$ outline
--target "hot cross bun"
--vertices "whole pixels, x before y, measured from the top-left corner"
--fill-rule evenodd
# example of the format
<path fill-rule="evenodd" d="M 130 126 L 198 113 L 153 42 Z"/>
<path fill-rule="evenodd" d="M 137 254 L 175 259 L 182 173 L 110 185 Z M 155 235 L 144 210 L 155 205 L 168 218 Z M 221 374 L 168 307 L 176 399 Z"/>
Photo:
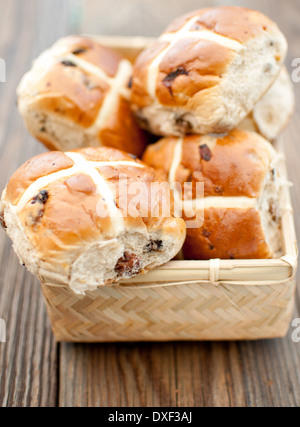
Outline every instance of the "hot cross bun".
<path fill-rule="evenodd" d="M 174 218 L 171 197 L 169 187 L 160 188 L 161 180 L 158 174 L 144 163 L 121 151 L 105 147 L 84 149 L 64 153 L 55 151 L 40 155 L 28 161 L 14 174 L 3 193 L 0 209 L 1 224 L 7 231 L 13 242 L 15 250 L 21 262 L 45 283 L 70 286 L 75 292 L 80 293 L 144 273 L 172 259 L 181 250 L 185 237 L 185 222 L 180 218 Z"/>
<path fill-rule="evenodd" d="M 282 181 L 279 170 L 280 156 L 274 149 L 271 144 L 256 133 L 240 130 L 235 130 L 222 137 L 193 135 L 182 138 L 171 137 L 163 139 L 146 149 L 143 160 L 149 165 L 157 169 L 171 185 L 176 182 L 183 188 L 175 188 L 175 203 L 179 205 L 177 211 L 182 213 L 187 225 L 187 236 L 183 250 L 185 258 L 197 260 L 217 258 L 226 259 L 259 259 L 276 257 L 280 255 L 282 249 L 280 196 Z"/>
<path fill-rule="evenodd" d="M 227 132 L 235 128 L 250 112 L 271 86 L 279 74 L 285 59 L 287 50 L 287 42 L 275 23 L 261 13 L 253 10 L 236 7 L 218 7 L 195 11 L 175 20 L 159 38 L 156 43 L 142 52 L 135 63 L 132 86 L 132 105 L 141 126 L 159 135 L 172 135 L 220 133 Z"/>
<path fill-rule="evenodd" d="M 34 63 L 33 67 L 23 78 L 17 90 L 19 110 L 30 133 L 46 145 L 49 149 L 67 151 L 89 146 L 110 146 L 139 156 L 145 148 L 145 136 L 136 123 L 129 104 L 132 67 L 130 62 L 111 50 L 102 46 L 93 40 L 85 37 L 70 36 L 60 40 L 51 48 L 43 53 Z"/>

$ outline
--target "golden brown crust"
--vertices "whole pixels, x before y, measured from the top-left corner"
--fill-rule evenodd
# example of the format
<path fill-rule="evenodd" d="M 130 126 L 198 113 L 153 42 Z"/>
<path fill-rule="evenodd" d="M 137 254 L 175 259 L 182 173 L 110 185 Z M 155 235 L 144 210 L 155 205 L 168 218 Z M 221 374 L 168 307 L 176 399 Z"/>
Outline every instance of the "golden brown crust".
<path fill-rule="evenodd" d="M 211 10 L 210 8 L 203 8 L 205 9 L 194 10 L 183 15 L 179 16 L 172 21 L 164 31 L 163 33 L 172 33 L 176 32 L 182 28 L 185 24 L 185 23 L 198 14 Z"/>
<path fill-rule="evenodd" d="M 39 58 L 30 73 L 26 75 L 20 86 L 19 93 L 19 107 L 29 130 L 50 149 L 60 149 L 64 151 L 90 145 L 106 145 L 141 155 L 146 145 L 145 135 L 139 128 L 132 114 L 128 99 L 130 92 L 128 87 L 130 74 L 126 82 L 121 84 L 115 80 L 122 78 L 120 69 L 123 58 L 115 52 L 86 37 L 71 36 L 62 39 L 53 47 Z M 98 129 L 97 121 L 105 108 L 108 119 L 101 122 Z M 70 135 L 74 130 L 74 124 L 80 137 L 75 138 Z M 124 72 L 125 79 L 129 69 L 130 73 L 130 64 Z M 115 95 L 111 97 L 111 91 L 120 91 Z M 109 98 L 108 104 L 104 103 Z"/>
<path fill-rule="evenodd" d="M 22 165 L 13 175 L 8 184 L 6 192 L 6 198 L 14 205 L 16 205 L 24 192 L 29 186 L 39 178 L 59 171 L 73 166 L 73 161 L 67 157 L 64 153 L 58 152 L 50 152 L 45 155 L 44 153 L 33 158 Z"/>
<path fill-rule="evenodd" d="M 191 260 L 201 260 L 217 258 L 224 259 L 259 259 L 270 258 L 272 255 L 265 241 L 265 234 L 262 228 L 260 214 L 256 209 L 237 209 L 211 208 L 204 211 L 205 219 L 204 224 L 201 228 L 187 230 L 187 236 L 183 250 L 185 258 Z"/>
<path fill-rule="evenodd" d="M 142 127 L 158 135 L 206 134 L 211 132 L 222 133 L 234 129 L 250 112 L 258 101 L 272 84 L 278 75 L 286 53 L 287 45 L 286 41 L 276 24 L 259 12 L 239 7 L 217 7 L 194 11 L 174 21 L 160 37 L 155 44 L 140 54 L 136 61 L 133 72 L 132 89 L 132 107 Z"/>
<path fill-rule="evenodd" d="M 260 12 L 248 8 L 224 6 L 224 7 L 207 8 L 194 11 L 174 21 L 165 31 L 166 33 L 171 32 L 176 32 L 183 26 L 186 21 L 198 14 L 199 18 L 192 27 L 193 30 L 199 30 L 203 29 L 213 31 L 214 33 L 222 35 L 243 43 L 263 32 L 268 30 L 268 27 L 276 27 L 276 24 Z"/>
<path fill-rule="evenodd" d="M 140 54 L 136 60 L 134 66 L 133 79 L 133 83 L 132 98 L 131 98 L 133 105 L 137 105 L 142 108 L 150 104 L 151 104 L 152 100 L 147 90 L 148 78 L 148 67 L 150 64 L 163 49 L 167 46 L 166 42 L 158 42 L 154 46 L 147 49 Z"/>
<path fill-rule="evenodd" d="M 234 52 L 227 48 L 208 41 L 201 40 L 195 41 L 186 37 L 174 45 L 167 53 L 159 65 L 159 74 L 157 88 L 157 96 L 160 103 L 166 106 L 184 106 L 193 94 L 216 85 L 219 83 L 220 78 L 233 58 Z M 214 33 L 231 39 L 244 44 L 250 39 L 258 36 L 271 28 L 277 29 L 276 24 L 259 12 L 250 9 L 237 7 L 218 7 L 196 10 L 178 18 L 167 27 L 163 34 L 174 33 L 178 31 L 192 18 L 198 16 L 199 18 L 191 27 L 191 31 L 208 30 Z M 153 103 L 147 91 L 147 81 L 148 77 L 147 68 L 157 55 L 168 44 L 159 40 L 158 43 L 143 52 L 137 59 L 134 69 L 132 102 L 142 108 Z M 183 69 L 170 86 L 164 82 L 173 71 Z"/>
<path fill-rule="evenodd" d="M 176 44 L 172 49 L 168 51 L 160 63 L 158 80 L 156 93 L 158 100 L 162 105 L 169 106 L 184 106 L 196 94 L 200 91 L 203 91 L 217 85 L 234 55 L 232 51 L 224 47 L 208 41 L 188 39 L 183 39 Z M 175 70 L 180 70 L 180 75 L 173 80 L 168 84 L 169 78 Z"/>
<path fill-rule="evenodd" d="M 67 247 L 81 246 L 103 238 L 109 238 L 111 225 L 111 214 L 100 197 L 102 188 L 98 188 L 92 178 L 82 170 L 52 181 L 35 192 L 20 211 L 19 218 L 23 227 L 40 256 L 47 257 L 60 257 L 59 253 Z M 124 214 L 125 227 L 137 230 L 147 228 L 150 233 L 160 229 L 164 232 L 180 236 L 184 233 L 184 221 L 172 218 L 172 213 L 165 217 L 153 215 L 154 199 L 153 193 L 150 188 L 153 183 L 160 184 L 159 174 L 139 160 L 125 152 L 105 147 L 99 148 L 89 148 L 73 151 L 89 162 L 111 162 L 126 161 L 132 164 L 99 165 L 96 169 L 109 187 L 113 195 L 116 207 Z M 20 200 L 29 186 L 40 178 L 72 167 L 74 163 L 62 152 L 49 152 L 36 157 L 25 164 L 14 174 L 8 185 L 4 200 L 17 208 Z M 144 194 L 128 192 L 125 206 L 124 199 L 120 200 L 128 190 L 129 184 L 143 184 L 146 190 Z M 162 197 L 160 202 L 165 208 L 170 205 L 169 212 L 171 212 L 173 200 L 168 190 L 164 193 L 160 193 Z M 119 186 L 119 175 L 127 176 L 127 182 L 125 187 Z M 132 210 L 126 211 L 130 205 Z M 136 168 L 135 164 L 143 166 Z"/>
<path fill-rule="evenodd" d="M 49 197 L 45 205 L 38 203 L 34 204 L 28 203 L 24 208 L 19 215 L 20 220 L 37 252 L 45 257 L 59 256 L 59 252 L 63 251 L 65 246 L 77 246 L 79 241 L 85 244 L 94 241 L 103 228 L 109 227 L 110 222 L 109 218 L 98 217 L 96 213 L 97 204 L 99 199 L 95 186 L 90 178 L 84 175 L 76 175 L 76 178 L 71 177 L 56 181 L 48 185 L 46 189 L 48 193 Z"/>
<path fill-rule="evenodd" d="M 98 162 L 107 162 L 123 160 L 132 161 L 142 164 L 142 162 L 126 152 L 108 147 L 101 147 L 101 150 L 97 147 L 89 147 L 79 150 L 74 150 L 74 152 L 80 153 L 82 157 L 89 161 Z"/>
<path fill-rule="evenodd" d="M 184 255 L 186 259 L 193 259 L 198 260 L 215 258 L 228 259 L 244 259 L 269 258 L 273 255 L 271 249 L 268 245 L 266 233 L 262 221 L 262 215 L 258 208 L 267 175 L 271 171 L 270 166 L 274 154 L 269 143 L 257 134 L 240 130 L 234 130 L 225 136 L 221 137 L 191 135 L 184 138 L 164 138 L 157 143 L 148 147 L 143 158 L 146 163 L 160 171 L 171 182 L 179 182 L 182 186 L 182 193 L 189 199 L 196 199 L 203 198 L 202 194 L 196 194 L 197 183 L 204 183 L 204 219 L 202 212 L 198 210 L 196 218 L 189 214 L 189 205 L 183 205 L 183 218 L 188 221 L 187 236 L 184 248 Z M 191 228 L 196 219 L 203 220 L 203 225 L 198 228 Z M 192 183 L 192 191 L 186 187 L 187 183 Z M 205 202 L 209 196 L 208 205 Z M 278 194 L 272 194 L 276 198 Z"/>
<path fill-rule="evenodd" d="M 171 166 L 174 152 L 175 145 L 179 138 L 171 137 L 166 137 L 153 144 L 149 145 L 145 151 L 142 158 L 145 163 L 160 171 L 166 180 L 168 180 L 168 176 Z"/>
<path fill-rule="evenodd" d="M 67 66 L 61 63 L 56 63 L 50 68 L 48 72 L 37 84 L 37 90 L 38 96 L 29 101 L 31 108 L 35 108 L 50 113 L 55 113 L 60 116 L 66 118 L 75 122 L 86 128 L 92 125 L 97 117 L 106 95 L 109 89 L 109 85 L 105 82 L 93 76 L 87 74 L 77 67 Z"/>
<path fill-rule="evenodd" d="M 121 98 L 117 107 L 116 113 L 111 115 L 105 124 L 105 128 L 100 131 L 99 135 L 102 145 L 120 150 L 124 150 L 124 136 L 126 136 L 126 152 L 136 155 L 140 157 L 146 147 L 146 138 L 142 130 L 138 126 L 132 113 L 129 103 Z"/>
<path fill-rule="evenodd" d="M 41 132 L 40 132 L 36 135 L 36 139 L 42 143 L 48 150 L 52 151 L 56 151 L 60 149 L 60 147 L 49 138 L 45 133 Z"/>
<path fill-rule="evenodd" d="M 72 36 L 72 35 L 64 38 L 59 41 L 59 49 L 67 53 L 71 53 L 97 66 L 102 69 L 105 73 L 112 77 L 116 74 L 120 60 L 123 58 L 115 51 L 113 51 L 101 45 L 95 41 L 89 38 L 80 36 Z"/>
<path fill-rule="evenodd" d="M 80 37 L 78 37 L 78 42 L 75 36 L 76 44 L 73 49 L 72 53 L 85 60 L 103 69 L 105 73 L 112 77 L 115 75 L 118 69 L 119 63 L 122 58 L 120 54 L 99 44 L 95 41 L 91 39 Z M 80 52 L 81 48 L 85 51 Z"/>
<path fill-rule="evenodd" d="M 193 135 L 183 138 L 181 163 L 176 172 L 175 180 L 183 185 L 187 182 L 193 182 L 193 197 L 195 197 L 196 182 L 204 182 L 204 197 L 213 196 L 236 197 L 240 196 L 256 198 L 260 196 L 264 177 L 269 166 L 270 154 L 263 139 L 257 134 L 240 130 L 234 130 L 224 137 L 213 137 L 209 138 Z M 143 157 L 144 162 L 155 168 L 163 169 L 166 175 L 169 173 L 175 146 L 179 139 L 174 138 L 164 138 L 158 143 L 148 147 Z"/>

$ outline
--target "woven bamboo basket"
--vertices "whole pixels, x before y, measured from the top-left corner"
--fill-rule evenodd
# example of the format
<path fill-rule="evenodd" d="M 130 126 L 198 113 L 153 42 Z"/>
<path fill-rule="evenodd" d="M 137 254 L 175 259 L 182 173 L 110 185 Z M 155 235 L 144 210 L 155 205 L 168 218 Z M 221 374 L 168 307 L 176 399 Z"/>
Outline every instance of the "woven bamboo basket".
<path fill-rule="evenodd" d="M 284 255 L 281 259 L 263 260 L 221 260 L 199 261 L 172 261 L 156 270 L 117 285 L 102 287 L 83 296 L 74 294 L 68 287 L 42 282 L 42 289 L 55 336 L 58 341 L 73 342 L 159 341 L 204 340 L 249 340 L 282 337 L 287 333 L 294 306 L 295 278 L 297 267 L 297 246 L 288 184 L 283 189 L 281 200 L 282 216 L 282 234 Z M 132 61 L 145 45 L 150 45 L 153 39 L 135 38 L 97 37 L 101 43 L 119 51 Z M 281 174 L 286 177 L 285 163 L 283 160 Z"/>

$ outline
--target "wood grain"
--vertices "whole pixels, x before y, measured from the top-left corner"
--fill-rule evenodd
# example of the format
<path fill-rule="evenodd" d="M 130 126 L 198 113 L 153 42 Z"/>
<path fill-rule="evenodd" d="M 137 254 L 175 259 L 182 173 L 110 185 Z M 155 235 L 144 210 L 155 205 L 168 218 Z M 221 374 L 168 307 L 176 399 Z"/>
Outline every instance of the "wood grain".
<path fill-rule="evenodd" d="M 10 243 L 4 232 L 0 230 L 0 317 L 5 320 L 7 328 L 7 342 L 0 345 L 0 406 L 55 406 L 57 401 L 57 346 L 54 341 L 41 294 L 39 283 L 19 265 Z M 68 21 L 67 4 L 62 7 L 62 2 L 57 0 L 51 1 L 53 7 L 49 7 L 50 2 L 43 0 L 10 1 L 0 0 L 0 24 L 1 28 L 0 47 L 0 57 L 6 60 L 6 83 L 0 83 L 0 182 L 2 191 L 11 174 L 27 159 L 44 150 L 26 132 L 17 112 L 15 90 L 20 77 L 28 68 L 32 60 L 40 51 L 53 43 L 57 38 L 68 31 L 67 23 Z"/>
<path fill-rule="evenodd" d="M 173 406 L 243 406 L 300 406 L 300 343 L 293 343 L 291 338 L 292 328 L 284 340 L 233 343 L 161 343 L 84 345 L 56 344 L 53 339 L 37 281 L 19 265 L 5 234 L 0 230 L 0 317 L 7 322 L 7 342 L 0 345 L 0 406 L 124 406 Z M 71 32 L 156 36 L 174 16 L 202 6 L 227 4 L 231 1 L 187 0 L 181 2 L 154 0 L 101 0 L 22 0 L 0 0 L 0 56 L 7 62 L 7 83 L 0 86 L 0 191 L 17 167 L 30 157 L 44 150 L 27 134 L 15 107 L 15 87 L 35 56 L 61 36 Z M 276 0 L 239 0 L 232 3 L 262 10 L 277 21 L 289 40 L 290 49 L 287 64 L 290 70 L 292 58 L 300 57 L 299 45 L 300 34 L 300 4 L 298 0 L 287 0 L 283 3 Z M 290 179 L 295 183 L 292 194 L 297 229 L 300 234 L 300 170 L 299 166 L 300 152 L 299 136 L 300 128 L 300 83 L 295 86 L 298 100 L 297 112 L 284 136 Z M 295 317 L 300 318 L 300 294 L 298 285 Z"/>

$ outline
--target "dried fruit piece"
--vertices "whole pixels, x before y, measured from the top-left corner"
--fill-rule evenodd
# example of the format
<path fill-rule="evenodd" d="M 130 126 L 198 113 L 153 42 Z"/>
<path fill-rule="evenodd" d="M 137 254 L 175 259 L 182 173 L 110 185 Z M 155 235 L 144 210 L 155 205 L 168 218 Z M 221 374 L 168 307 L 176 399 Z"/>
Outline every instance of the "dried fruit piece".
<path fill-rule="evenodd" d="M 87 49 L 85 48 L 79 48 L 75 49 L 72 53 L 74 55 L 79 55 L 77 54 L 85 53 Z"/>
<path fill-rule="evenodd" d="M 4 218 L 4 213 L 0 213 L 0 224 L 4 229 L 8 229 L 7 228 Z"/>
<path fill-rule="evenodd" d="M 67 67 L 76 67 L 76 64 L 74 62 L 67 60 L 62 60 L 61 63 L 62 64 Z"/>
<path fill-rule="evenodd" d="M 200 151 L 200 155 L 201 159 L 205 160 L 206 161 L 210 161 L 212 156 L 211 150 L 210 149 L 206 144 L 199 146 Z"/>
<path fill-rule="evenodd" d="M 115 267 L 115 270 L 118 274 L 118 276 L 125 276 L 123 275 L 129 276 L 134 275 L 140 273 L 141 269 L 141 261 L 139 257 L 134 254 L 128 253 L 130 252 L 125 252 L 123 256 L 118 261 Z"/>
<path fill-rule="evenodd" d="M 163 246 L 163 241 L 161 240 L 151 240 L 145 247 L 144 251 L 147 252 L 157 251 L 162 250 Z"/>
<path fill-rule="evenodd" d="M 162 81 L 164 85 L 169 91 L 172 97 L 173 95 L 172 86 L 176 78 L 181 75 L 188 75 L 189 73 L 183 66 L 179 67 L 175 70 L 169 73 Z"/>
<path fill-rule="evenodd" d="M 43 190 L 39 192 L 38 195 L 35 196 L 32 201 L 31 204 L 40 203 L 44 205 L 45 205 L 49 197 L 49 194 L 47 190 Z"/>

